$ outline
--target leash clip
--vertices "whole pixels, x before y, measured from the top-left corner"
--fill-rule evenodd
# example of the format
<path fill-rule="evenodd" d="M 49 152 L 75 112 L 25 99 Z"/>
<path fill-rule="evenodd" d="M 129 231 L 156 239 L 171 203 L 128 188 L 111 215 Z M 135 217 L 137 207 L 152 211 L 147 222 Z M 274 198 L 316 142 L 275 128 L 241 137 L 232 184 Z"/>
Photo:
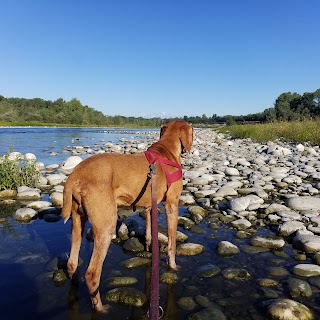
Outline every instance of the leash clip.
<path fill-rule="evenodd" d="M 150 165 L 150 170 L 151 174 L 156 174 L 156 167 L 154 163 Z"/>
<path fill-rule="evenodd" d="M 159 312 L 160 310 L 159 314 L 159 318 L 157 319 L 161 319 L 164 315 L 164 308 L 163 310 L 162 306 L 159 305 Z M 148 309 L 147 313 L 148 319 L 149 317 L 149 311 Z"/>

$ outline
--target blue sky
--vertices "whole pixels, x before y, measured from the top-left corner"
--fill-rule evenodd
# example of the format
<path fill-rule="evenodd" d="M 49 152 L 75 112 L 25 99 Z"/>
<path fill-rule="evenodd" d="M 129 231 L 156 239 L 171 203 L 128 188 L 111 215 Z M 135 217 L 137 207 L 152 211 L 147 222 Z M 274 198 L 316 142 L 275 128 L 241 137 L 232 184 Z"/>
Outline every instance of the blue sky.
<path fill-rule="evenodd" d="M 276 98 L 283 92 L 313 92 L 320 87 L 320 18 L 320 0 L 302 0 L 226 0 L 222 1 L 206 0 L 59 0 L 50 1 L 38 0 L 2 0 L 0 4 L 0 94 L 7 97 L 39 98 L 53 100 L 62 97 L 65 101 L 75 97 L 85 104 L 108 115 L 143 116 L 163 112 L 171 116 L 233 115 L 256 113 L 273 106 Z"/>

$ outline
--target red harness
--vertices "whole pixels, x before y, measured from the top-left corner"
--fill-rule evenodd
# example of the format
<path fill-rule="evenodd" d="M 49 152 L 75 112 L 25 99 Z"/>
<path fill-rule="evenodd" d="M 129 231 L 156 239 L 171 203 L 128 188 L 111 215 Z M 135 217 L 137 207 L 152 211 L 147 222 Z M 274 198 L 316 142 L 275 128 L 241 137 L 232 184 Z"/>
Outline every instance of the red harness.
<path fill-rule="evenodd" d="M 166 159 L 162 157 L 158 154 L 154 152 L 147 150 L 145 153 L 147 159 L 150 164 L 152 164 L 159 163 L 164 172 L 165 172 L 167 184 L 167 188 L 169 189 L 172 183 L 176 182 L 182 178 L 182 166 L 177 163 L 173 161 Z M 167 167 L 168 165 L 173 167 L 178 168 L 178 170 L 172 173 L 169 172 Z"/>

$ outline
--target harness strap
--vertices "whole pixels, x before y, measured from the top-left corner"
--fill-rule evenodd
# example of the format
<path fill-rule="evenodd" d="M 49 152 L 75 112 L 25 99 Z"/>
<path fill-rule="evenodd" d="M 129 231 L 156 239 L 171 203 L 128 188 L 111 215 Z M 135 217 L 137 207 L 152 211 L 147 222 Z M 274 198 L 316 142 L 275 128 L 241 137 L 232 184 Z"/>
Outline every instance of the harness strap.
<path fill-rule="evenodd" d="M 147 159 L 150 164 L 155 164 L 156 162 L 159 163 L 164 172 L 165 172 L 167 184 L 167 188 L 169 189 L 172 183 L 176 182 L 182 178 L 182 170 L 181 165 L 173 161 L 166 159 L 162 157 L 158 154 L 154 152 L 147 150 L 145 153 Z M 170 173 L 167 167 L 167 165 L 177 168 L 178 170 L 172 173 Z"/>

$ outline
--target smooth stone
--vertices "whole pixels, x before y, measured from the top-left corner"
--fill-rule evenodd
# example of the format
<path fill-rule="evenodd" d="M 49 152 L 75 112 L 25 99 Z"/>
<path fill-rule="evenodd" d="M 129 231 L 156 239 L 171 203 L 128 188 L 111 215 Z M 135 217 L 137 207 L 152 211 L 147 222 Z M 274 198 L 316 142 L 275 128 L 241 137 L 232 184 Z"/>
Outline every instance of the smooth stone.
<path fill-rule="evenodd" d="M 265 213 L 268 214 L 277 213 L 281 211 L 287 211 L 288 209 L 289 208 L 284 205 L 273 203 L 274 204 L 270 204 L 265 210 Z"/>
<path fill-rule="evenodd" d="M 197 306 L 197 304 L 192 297 L 182 297 L 177 300 L 177 305 L 182 309 L 187 311 L 191 311 L 195 309 Z"/>
<path fill-rule="evenodd" d="M 206 215 L 206 210 L 201 207 L 197 206 L 189 206 L 187 210 L 188 210 L 189 213 L 195 215 L 200 215 L 203 219 Z"/>
<path fill-rule="evenodd" d="M 34 210 L 39 210 L 44 208 L 51 207 L 52 205 L 52 203 L 47 201 L 35 201 L 30 203 L 26 206 L 29 208 L 36 209 Z"/>
<path fill-rule="evenodd" d="M 107 280 L 108 285 L 117 287 L 122 286 L 130 286 L 135 284 L 138 283 L 138 279 L 134 277 L 115 277 L 108 279 L 108 282 Z"/>
<path fill-rule="evenodd" d="M 36 217 L 37 213 L 38 212 L 31 208 L 21 208 L 17 210 L 14 215 L 15 219 L 19 221 L 29 221 Z"/>
<path fill-rule="evenodd" d="M 63 194 L 59 192 L 53 192 L 50 196 L 51 202 L 52 200 L 52 205 L 56 207 L 62 207 L 63 205 Z"/>
<path fill-rule="evenodd" d="M 190 243 L 186 243 L 184 244 L 180 244 L 177 248 L 177 255 L 188 256 L 193 256 L 201 254 L 203 251 L 204 253 L 205 248 L 204 246 L 200 244 Z"/>
<path fill-rule="evenodd" d="M 314 253 L 320 251 L 320 236 L 314 235 L 312 232 L 303 230 L 298 230 L 292 242 L 293 247 L 304 252 L 309 253 Z"/>
<path fill-rule="evenodd" d="M 16 190 L 12 190 L 8 189 L 9 190 L 4 190 L 0 191 L 0 199 L 8 199 L 16 197 L 17 193 L 17 191 Z"/>
<path fill-rule="evenodd" d="M 276 300 L 271 300 L 269 305 L 267 309 L 267 313 L 268 319 L 273 320 L 314 320 L 316 319 L 311 311 L 304 305 L 300 303 L 293 300 L 287 299 L 280 299 Z"/>
<path fill-rule="evenodd" d="M 286 206 L 294 210 L 300 211 L 303 210 L 311 210 L 320 211 L 320 198 L 313 197 L 307 196 L 301 196 L 297 197 L 292 197 L 286 200 Z"/>
<path fill-rule="evenodd" d="M 212 307 L 209 307 L 190 315 L 187 319 L 188 320 L 227 320 L 227 318 L 223 313 L 223 312 L 216 308 Z"/>
<path fill-rule="evenodd" d="M 292 278 L 291 277 L 288 281 L 288 289 L 290 294 L 292 298 L 296 298 L 301 296 L 304 297 L 309 297 L 312 295 L 312 291 L 310 286 L 307 282 L 300 279 Z"/>
<path fill-rule="evenodd" d="M 302 222 L 298 221 L 287 221 L 280 225 L 279 227 L 278 234 L 282 236 L 288 236 L 294 233 L 299 230 L 306 230 L 306 228 L 304 224 Z"/>
<path fill-rule="evenodd" d="M 163 283 L 169 284 L 173 284 L 177 283 L 178 279 L 177 273 L 173 272 L 165 272 L 161 275 L 160 280 Z"/>
<path fill-rule="evenodd" d="M 63 269 L 58 269 L 60 270 L 55 271 L 53 277 L 54 282 L 58 285 L 62 285 L 67 282 L 68 278 Z"/>
<path fill-rule="evenodd" d="M 127 260 L 122 263 L 122 266 L 129 269 L 138 268 L 146 265 L 147 264 L 151 263 L 151 259 L 142 257 L 134 257 Z"/>
<path fill-rule="evenodd" d="M 16 197 L 17 200 L 39 200 L 41 197 L 40 192 L 38 190 L 33 190 L 31 189 L 21 192 L 20 193 L 18 189 L 18 193 Z"/>
<path fill-rule="evenodd" d="M 207 278 L 213 277 L 219 274 L 221 271 L 220 267 L 210 264 L 206 264 L 208 265 L 204 265 L 198 268 L 197 271 L 202 277 Z"/>
<path fill-rule="evenodd" d="M 82 162 L 82 158 L 79 156 L 70 156 L 61 167 L 61 170 L 63 173 L 70 174 L 77 165 L 81 162 Z"/>
<path fill-rule="evenodd" d="M 225 170 L 225 175 L 230 176 L 239 176 L 240 174 L 238 170 L 238 169 L 230 167 L 227 167 Z"/>
<path fill-rule="evenodd" d="M 281 248 L 285 245 L 285 241 L 282 239 L 275 239 L 260 237 L 258 236 L 251 239 L 251 245 L 258 247 L 264 247 L 272 249 L 277 249 Z"/>
<path fill-rule="evenodd" d="M 250 228 L 252 224 L 251 223 L 251 222 L 246 219 L 237 219 L 239 220 L 232 221 L 231 224 L 233 227 L 239 230 L 244 230 Z"/>
<path fill-rule="evenodd" d="M 223 269 L 222 274 L 225 279 L 232 279 L 245 281 L 250 279 L 251 276 L 247 270 L 238 268 L 228 268 L 224 270 Z"/>
<path fill-rule="evenodd" d="M 248 207 L 250 204 L 250 198 L 246 197 L 242 197 L 240 198 L 236 198 L 229 201 L 229 205 L 230 209 L 236 212 L 238 212 L 245 211 Z"/>
<path fill-rule="evenodd" d="M 228 241 L 222 241 L 218 243 L 217 248 L 218 254 L 221 256 L 231 256 L 236 255 L 240 252 L 239 248 L 235 245 Z"/>
<path fill-rule="evenodd" d="M 310 277 L 319 276 L 320 274 L 320 266 L 313 264 L 297 264 L 293 269 L 293 273 L 296 275 L 303 277 Z"/>
<path fill-rule="evenodd" d="M 140 307 L 144 305 L 145 304 L 147 299 L 145 294 L 142 292 L 134 288 L 120 287 L 122 288 L 116 288 L 111 290 L 107 292 L 106 296 L 106 300 L 110 302 L 123 304 L 136 307 Z"/>
<path fill-rule="evenodd" d="M 144 251 L 144 245 L 136 238 L 131 238 L 127 240 L 126 241 L 123 246 L 123 249 L 127 251 L 134 252 L 139 252 Z"/>

